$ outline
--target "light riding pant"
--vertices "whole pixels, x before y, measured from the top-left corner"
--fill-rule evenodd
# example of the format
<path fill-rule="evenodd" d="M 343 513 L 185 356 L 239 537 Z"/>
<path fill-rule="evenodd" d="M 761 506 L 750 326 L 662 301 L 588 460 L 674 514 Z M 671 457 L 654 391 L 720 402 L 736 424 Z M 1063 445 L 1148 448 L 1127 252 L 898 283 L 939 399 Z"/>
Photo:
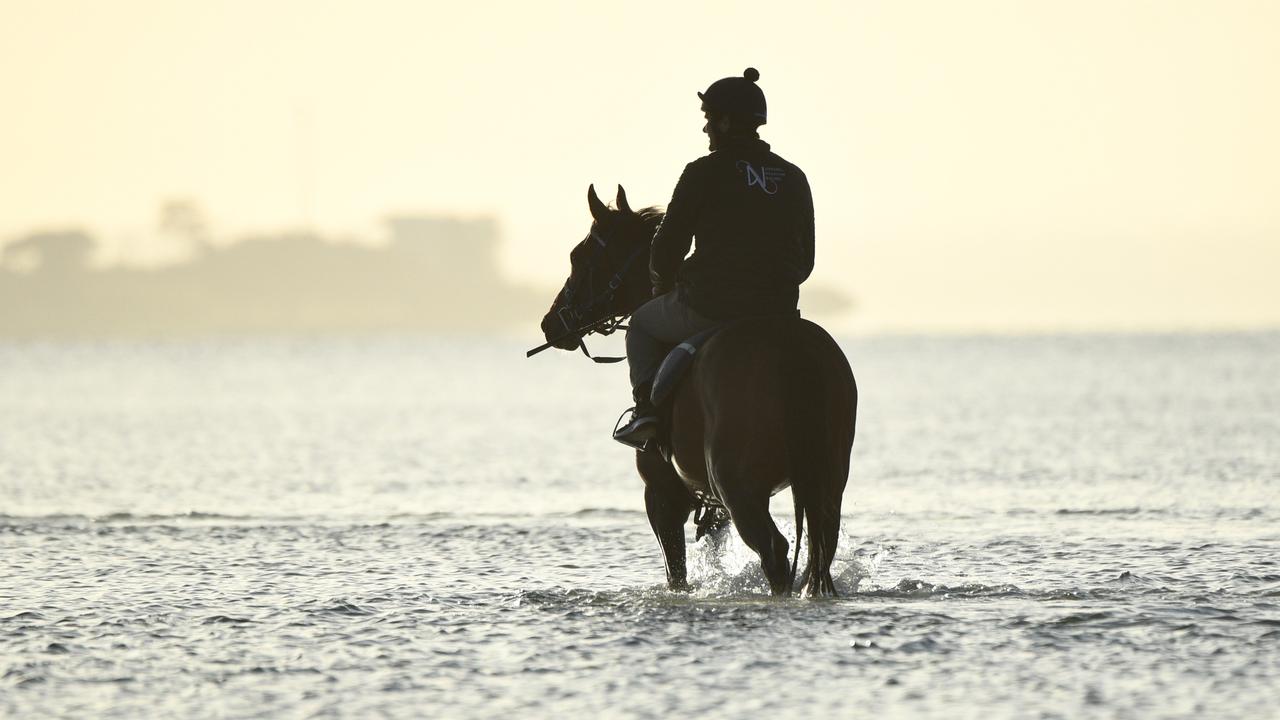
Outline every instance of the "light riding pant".
<path fill-rule="evenodd" d="M 676 290 L 654 298 L 639 308 L 632 314 L 626 336 L 626 350 L 630 373 L 630 379 L 633 389 L 641 384 L 652 380 L 667 352 L 673 347 L 691 336 L 720 324 L 721 322 L 704 317 L 682 302 Z"/>

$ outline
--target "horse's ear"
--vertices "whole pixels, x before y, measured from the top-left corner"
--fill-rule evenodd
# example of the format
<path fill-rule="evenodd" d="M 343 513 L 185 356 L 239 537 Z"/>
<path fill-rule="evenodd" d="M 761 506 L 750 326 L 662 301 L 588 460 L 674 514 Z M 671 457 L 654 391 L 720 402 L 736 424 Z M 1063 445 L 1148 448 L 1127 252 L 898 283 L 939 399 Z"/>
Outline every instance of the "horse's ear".
<path fill-rule="evenodd" d="M 619 184 L 617 189 L 616 204 L 619 210 L 628 215 L 633 214 L 633 212 L 628 202 L 624 188 Z"/>
<path fill-rule="evenodd" d="M 589 185 L 588 196 L 588 202 L 590 211 L 592 216 L 595 220 L 599 221 L 606 217 L 608 213 L 608 207 L 601 201 L 597 195 L 593 185 Z"/>

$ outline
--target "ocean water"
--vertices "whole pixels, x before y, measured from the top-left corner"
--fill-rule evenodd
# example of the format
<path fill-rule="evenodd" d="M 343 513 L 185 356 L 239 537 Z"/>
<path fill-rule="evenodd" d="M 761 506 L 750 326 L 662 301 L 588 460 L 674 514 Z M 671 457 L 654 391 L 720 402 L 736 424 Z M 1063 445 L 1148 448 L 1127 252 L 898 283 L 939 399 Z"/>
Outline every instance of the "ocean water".
<path fill-rule="evenodd" d="M 1029 718 L 1277 717 L 1280 705 L 1280 333 L 1200 335 L 842 339 L 863 393 L 837 566 L 839 600 L 770 599 L 755 559 L 736 538 L 690 545 L 692 593 L 668 593 L 630 454 L 607 437 L 627 398 L 623 371 L 562 353 L 523 358 L 526 339 L 463 337 L 263 338 L 196 341 L 0 343 L 0 715 L 11 717 L 623 717 L 780 715 Z M 788 493 L 772 505 L 783 534 L 793 533 Z"/>

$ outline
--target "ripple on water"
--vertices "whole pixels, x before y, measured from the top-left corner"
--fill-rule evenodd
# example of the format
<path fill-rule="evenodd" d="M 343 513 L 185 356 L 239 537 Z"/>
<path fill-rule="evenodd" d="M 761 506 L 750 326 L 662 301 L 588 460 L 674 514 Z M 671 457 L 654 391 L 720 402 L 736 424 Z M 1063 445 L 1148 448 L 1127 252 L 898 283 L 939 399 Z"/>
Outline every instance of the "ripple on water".
<path fill-rule="evenodd" d="M 341 691 L 364 709 L 418 707 L 463 695 L 475 699 L 465 714 L 534 706 L 604 714 L 639 693 L 664 712 L 686 708 L 689 694 L 716 699 L 707 712 L 751 691 L 748 679 L 768 674 L 779 693 L 760 707 L 800 702 L 821 712 L 840 712 L 811 691 L 813 673 L 839 667 L 867 683 L 866 704 L 943 706 L 926 688 L 968 687 L 978 697 L 996 698 L 1011 673 L 1032 671 L 1049 692 L 1083 694 L 1084 677 L 1074 662 L 1106 663 L 1116 657 L 1140 673 L 1168 667 L 1182 683 L 1207 659 L 1274 656 L 1280 614 L 1271 599 L 1275 572 L 1228 569 L 1242 545 L 1229 543 L 1119 543 L 1076 540 L 1052 572 L 1044 572 L 1044 543 L 1025 538 L 985 551 L 987 543 L 951 542 L 941 534 L 888 538 L 863 521 L 863 539 L 845 534 L 835 567 L 839 600 L 771 599 L 757 561 L 735 536 L 689 546 L 693 593 L 666 592 L 656 548 L 641 516 L 426 520 L 376 523 L 136 526 L 135 532 L 98 534 L 74 557 L 30 535 L 15 548 L 45 564 L 46 575 L 2 588 L 15 601 L 0 621 L 4 684 L 21 692 L 16 708 L 70 707 L 38 688 L 127 685 L 191 700 L 211 682 L 262 701 L 235 714 L 268 716 Z M 566 681 L 598 687 L 594 696 L 554 694 Z M 1181 576 L 1164 565 L 1183 556 L 1206 564 Z M 1220 590 L 1208 595 L 1181 579 L 1204 575 Z M 110 704 L 120 716 L 143 711 L 122 695 Z M 1095 522 L 1086 516 L 1056 516 L 1064 523 Z M 1119 690 L 1105 681 L 1097 687 L 1105 699 Z M 1007 664 L 1014 656 L 1027 658 L 1024 668 Z M 47 533 L 84 533 L 70 525 Z M 1157 691 L 1178 694 L 1172 680 Z M 679 691 L 665 689 L 678 676 Z"/>
<path fill-rule="evenodd" d="M 0 564 L 0 715 L 125 718 L 203 714 L 228 717 L 761 716 L 770 715 L 944 717 L 981 711 L 994 717 L 1272 716 L 1280 676 L 1280 541 L 1274 457 L 1280 410 L 1280 333 L 1242 335 L 851 339 L 845 343 L 867 392 L 835 572 L 839 600 L 771 599 L 754 556 L 737 540 L 720 548 L 690 545 L 691 594 L 668 593 L 630 458 L 597 436 L 617 381 L 570 363 L 540 363 L 535 385 L 517 342 L 412 338 L 280 339 L 195 343 L 0 343 Z"/>

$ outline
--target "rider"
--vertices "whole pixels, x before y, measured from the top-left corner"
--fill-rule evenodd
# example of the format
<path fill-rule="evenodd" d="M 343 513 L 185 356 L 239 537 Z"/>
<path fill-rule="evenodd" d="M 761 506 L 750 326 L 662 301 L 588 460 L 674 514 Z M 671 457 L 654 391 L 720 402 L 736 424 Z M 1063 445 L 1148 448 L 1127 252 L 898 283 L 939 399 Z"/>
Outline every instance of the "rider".
<path fill-rule="evenodd" d="M 614 439 L 637 448 L 656 436 L 657 418 L 650 400 L 651 383 L 667 349 L 691 336 L 740 317 L 791 312 L 797 309 L 799 285 L 810 275 L 814 260 L 814 217 L 811 190 L 801 169 L 771 152 L 769 144 L 760 139 L 756 129 L 766 122 L 766 103 L 755 68 L 747 68 L 741 77 L 721 78 L 700 94 L 711 153 L 687 164 L 652 242 L 650 272 L 654 298 L 633 312 L 625 340 L 635 407 L 629 422 L 614 432 Z M 695 234 L 697 241 L 693 255 L 685 259 Z"/>

